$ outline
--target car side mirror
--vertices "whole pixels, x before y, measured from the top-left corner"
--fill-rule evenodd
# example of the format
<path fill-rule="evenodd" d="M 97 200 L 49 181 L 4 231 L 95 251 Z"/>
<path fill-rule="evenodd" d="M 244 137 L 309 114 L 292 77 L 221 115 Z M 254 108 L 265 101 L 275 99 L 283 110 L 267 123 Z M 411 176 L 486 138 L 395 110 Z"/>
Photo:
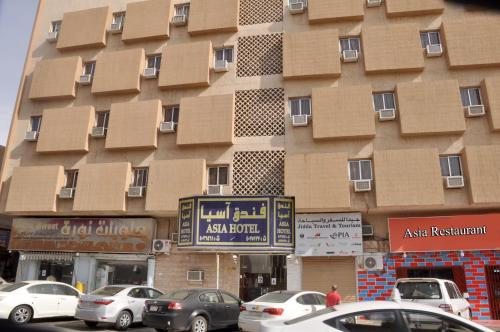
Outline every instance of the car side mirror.
<path fill-rule="evenodd" d="M 469 293 L 468 292 L 464 292 L 463 294 L 463 298 L 465 299 L 469 299 Z"/>

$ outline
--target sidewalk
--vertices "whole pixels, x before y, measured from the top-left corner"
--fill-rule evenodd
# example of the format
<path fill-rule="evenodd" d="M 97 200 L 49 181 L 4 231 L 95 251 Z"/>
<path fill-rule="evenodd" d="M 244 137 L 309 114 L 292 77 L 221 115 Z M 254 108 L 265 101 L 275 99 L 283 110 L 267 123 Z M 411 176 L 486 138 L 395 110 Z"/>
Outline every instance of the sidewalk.
<path fill-rule="evenodd" d="M 491 329 L 495 331 L 500 331 L 500 320 L 476 320 L 478 321 L 473 321 L 475 322 Z"/>

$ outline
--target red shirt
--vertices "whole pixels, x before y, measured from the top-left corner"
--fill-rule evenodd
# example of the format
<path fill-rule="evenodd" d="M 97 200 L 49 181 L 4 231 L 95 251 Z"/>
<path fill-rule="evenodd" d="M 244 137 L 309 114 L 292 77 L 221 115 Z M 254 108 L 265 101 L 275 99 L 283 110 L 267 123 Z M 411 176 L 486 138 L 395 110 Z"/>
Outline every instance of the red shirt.
<path fill-rule="evenodd" d="M 331 307 L 340 304 L 341 300 L 341 296 L 339 295 L 337 291 L 330 291 L 326 296 L 326 307 Z"/>

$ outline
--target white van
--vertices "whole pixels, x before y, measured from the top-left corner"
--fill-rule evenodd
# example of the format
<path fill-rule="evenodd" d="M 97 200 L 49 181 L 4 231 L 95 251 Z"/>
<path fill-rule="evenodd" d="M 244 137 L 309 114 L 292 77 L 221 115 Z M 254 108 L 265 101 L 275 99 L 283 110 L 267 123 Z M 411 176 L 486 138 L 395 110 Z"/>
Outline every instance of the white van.
<path fill-rule="evenodd" d="M 468 293 L 461 294 L 456 284 L 452 281 L 433 278 L 403 278 L 396 281 L 393 296 L 394 298 L 394 293 L 399 293 L 401 301 L 414 302 L 434 306 L 467 319 L 471 319 L 472 316 L 469 302 L 467 301 Z"/>

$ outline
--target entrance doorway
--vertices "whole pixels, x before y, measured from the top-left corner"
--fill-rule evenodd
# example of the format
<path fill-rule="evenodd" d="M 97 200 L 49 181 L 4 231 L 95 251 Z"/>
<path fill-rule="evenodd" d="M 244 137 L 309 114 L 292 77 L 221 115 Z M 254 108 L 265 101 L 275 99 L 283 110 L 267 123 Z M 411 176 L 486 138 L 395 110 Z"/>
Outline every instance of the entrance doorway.
<path fill-rule="evenodd" d="M 287 285 L 286 278 L 286 255 L 240 255 L 240 289 L 239 296 L 244 302 L 251 301 L 269 292 L 279 290 L 286 290 Z"/>
<path fill-rule="evenodd" d="M 487 284 L 488 288 L 489 299 L 491 315 L 491 319 L 496 320 L 500 320 L 500 265 L 493 266 L 485 266 Z"/>
<path fill-rule="evenodd" d="M 65 283 L 69 284 L 73 284 L 73 274 L 74 266 L 73 262 L 61 261 L 41 260 L 40 265 L 38 277 L 38 280 L 43 280 L 56 281 Z"/>

